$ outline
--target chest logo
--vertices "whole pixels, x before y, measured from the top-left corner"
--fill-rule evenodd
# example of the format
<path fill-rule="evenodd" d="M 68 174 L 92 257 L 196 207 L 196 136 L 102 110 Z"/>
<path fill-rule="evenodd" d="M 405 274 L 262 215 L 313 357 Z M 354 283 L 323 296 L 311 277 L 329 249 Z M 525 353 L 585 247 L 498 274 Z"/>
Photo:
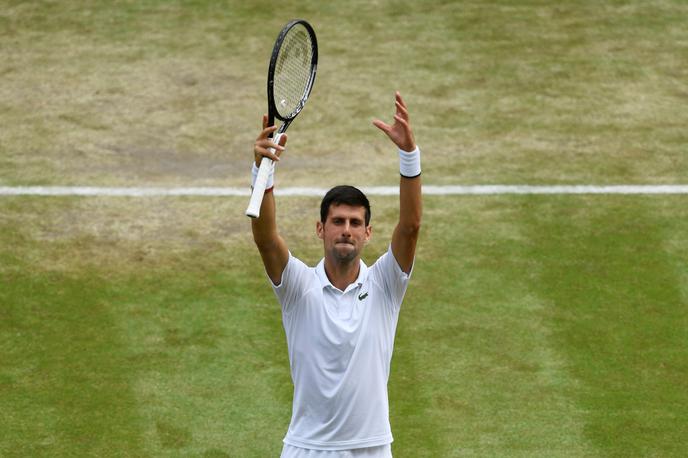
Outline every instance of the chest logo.
<path fill-rule="evenodd" d="M 361 301 L 365 299 L 368 295 L 368 292 L 367 292 L 360 294 L 358 297 L 359 301 Z"/>

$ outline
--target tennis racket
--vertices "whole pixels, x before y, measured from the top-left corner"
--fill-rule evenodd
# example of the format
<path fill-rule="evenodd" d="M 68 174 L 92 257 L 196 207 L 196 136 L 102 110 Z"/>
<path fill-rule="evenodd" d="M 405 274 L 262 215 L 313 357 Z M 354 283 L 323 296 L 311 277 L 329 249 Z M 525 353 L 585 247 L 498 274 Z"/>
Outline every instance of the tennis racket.
<path fill-rule="evenodd" d="M 285 132 L 291 123 L 303 108 L 310 94 L 316 75 L 318 53 L 315 32 L 309 23 L 303 20 L 298 19 L 290 22 L 282 29 L 278 36 L 273 49 L 270 61 L 267 83 L 268 113 L 268 126 L 274 125 L 276 118 L 283 122 L 272 138 L 274 143 L 278 143 L 281 135 Z M 245 215 L 255 218 L 259 216 L 261 205 L 270 171 L 274 166 L 273 161 L 263 156 Z M 274 153 L 274 149 L 269 150 Z"/>

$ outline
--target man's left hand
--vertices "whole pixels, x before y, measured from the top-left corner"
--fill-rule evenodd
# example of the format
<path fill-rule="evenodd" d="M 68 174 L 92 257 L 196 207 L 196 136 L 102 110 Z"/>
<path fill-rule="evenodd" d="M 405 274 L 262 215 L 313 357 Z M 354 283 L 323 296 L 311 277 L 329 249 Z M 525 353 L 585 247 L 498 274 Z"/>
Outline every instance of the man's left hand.
<path fill-rule="evenodd" d="M 374 120 L 373 124 L 382 131 L 402 150 L 408 152 L 414 151 L 416 146 L 412 130 L 410 124 L 408 110 L 399 92 L 397 90 L 395 97 L 396 112 L 394 116 L 394 123 L 389 125 L 378 119 Z"/>

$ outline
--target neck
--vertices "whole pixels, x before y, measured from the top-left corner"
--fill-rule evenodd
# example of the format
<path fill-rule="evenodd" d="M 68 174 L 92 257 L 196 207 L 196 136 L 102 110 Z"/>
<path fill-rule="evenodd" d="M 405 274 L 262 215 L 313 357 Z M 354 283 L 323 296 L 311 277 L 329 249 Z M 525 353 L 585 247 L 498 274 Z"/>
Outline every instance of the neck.
<path fill-rule="evenodd" d="M 338 262 L 326 257 L 324 264 L 325 272 L 332 285 L 343 291 L 352 283 L 357 279 L 360 269 L 360 258 L 358 257 L 349 262 Z"/>

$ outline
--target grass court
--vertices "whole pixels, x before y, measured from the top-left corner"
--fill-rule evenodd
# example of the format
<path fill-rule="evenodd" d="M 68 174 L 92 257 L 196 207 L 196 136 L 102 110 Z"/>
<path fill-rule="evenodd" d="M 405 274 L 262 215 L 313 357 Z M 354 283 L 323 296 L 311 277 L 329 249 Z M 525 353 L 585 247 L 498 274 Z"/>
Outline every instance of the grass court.
<path fill-rule="evenodd" d="M 0 14 L 0 185 L 179 186 L 248 186 L 252 146 L 265 110 L 265 78 L 271 46 L 283 22 L 299 16 L 314 24 L 321 48 L 318 74 L 308 106 L 289 130 L 289 147 L 277 171 L 277 186 L 396 185 L 396 154 L 370 121 L 392 117 L 394 89 L 405 97 L 423 157 L 424 184 L 688 184 L 688 4 L 682 0 L 458 1 L 285 2 L 193 1 L 3 1 Z M 688 195 L 501 195 L 427 197 L 414 274 L 400 316 L 389 387 L 394 457 L 680 457 L 688 454 Z M 0 457 L 277 457 L 289 422 L 292 388 L 279 309 L 253 245 L 243 197 L 0 197 Z M 319 197 L 278 197 L 278 222 L 292 253 L 313 265 L 323 252 L 315 233 Z M 372 197 L 373 239 L 363 257 L 369 265 L 387 248 L 397 213 L 396 197 Z"/>

